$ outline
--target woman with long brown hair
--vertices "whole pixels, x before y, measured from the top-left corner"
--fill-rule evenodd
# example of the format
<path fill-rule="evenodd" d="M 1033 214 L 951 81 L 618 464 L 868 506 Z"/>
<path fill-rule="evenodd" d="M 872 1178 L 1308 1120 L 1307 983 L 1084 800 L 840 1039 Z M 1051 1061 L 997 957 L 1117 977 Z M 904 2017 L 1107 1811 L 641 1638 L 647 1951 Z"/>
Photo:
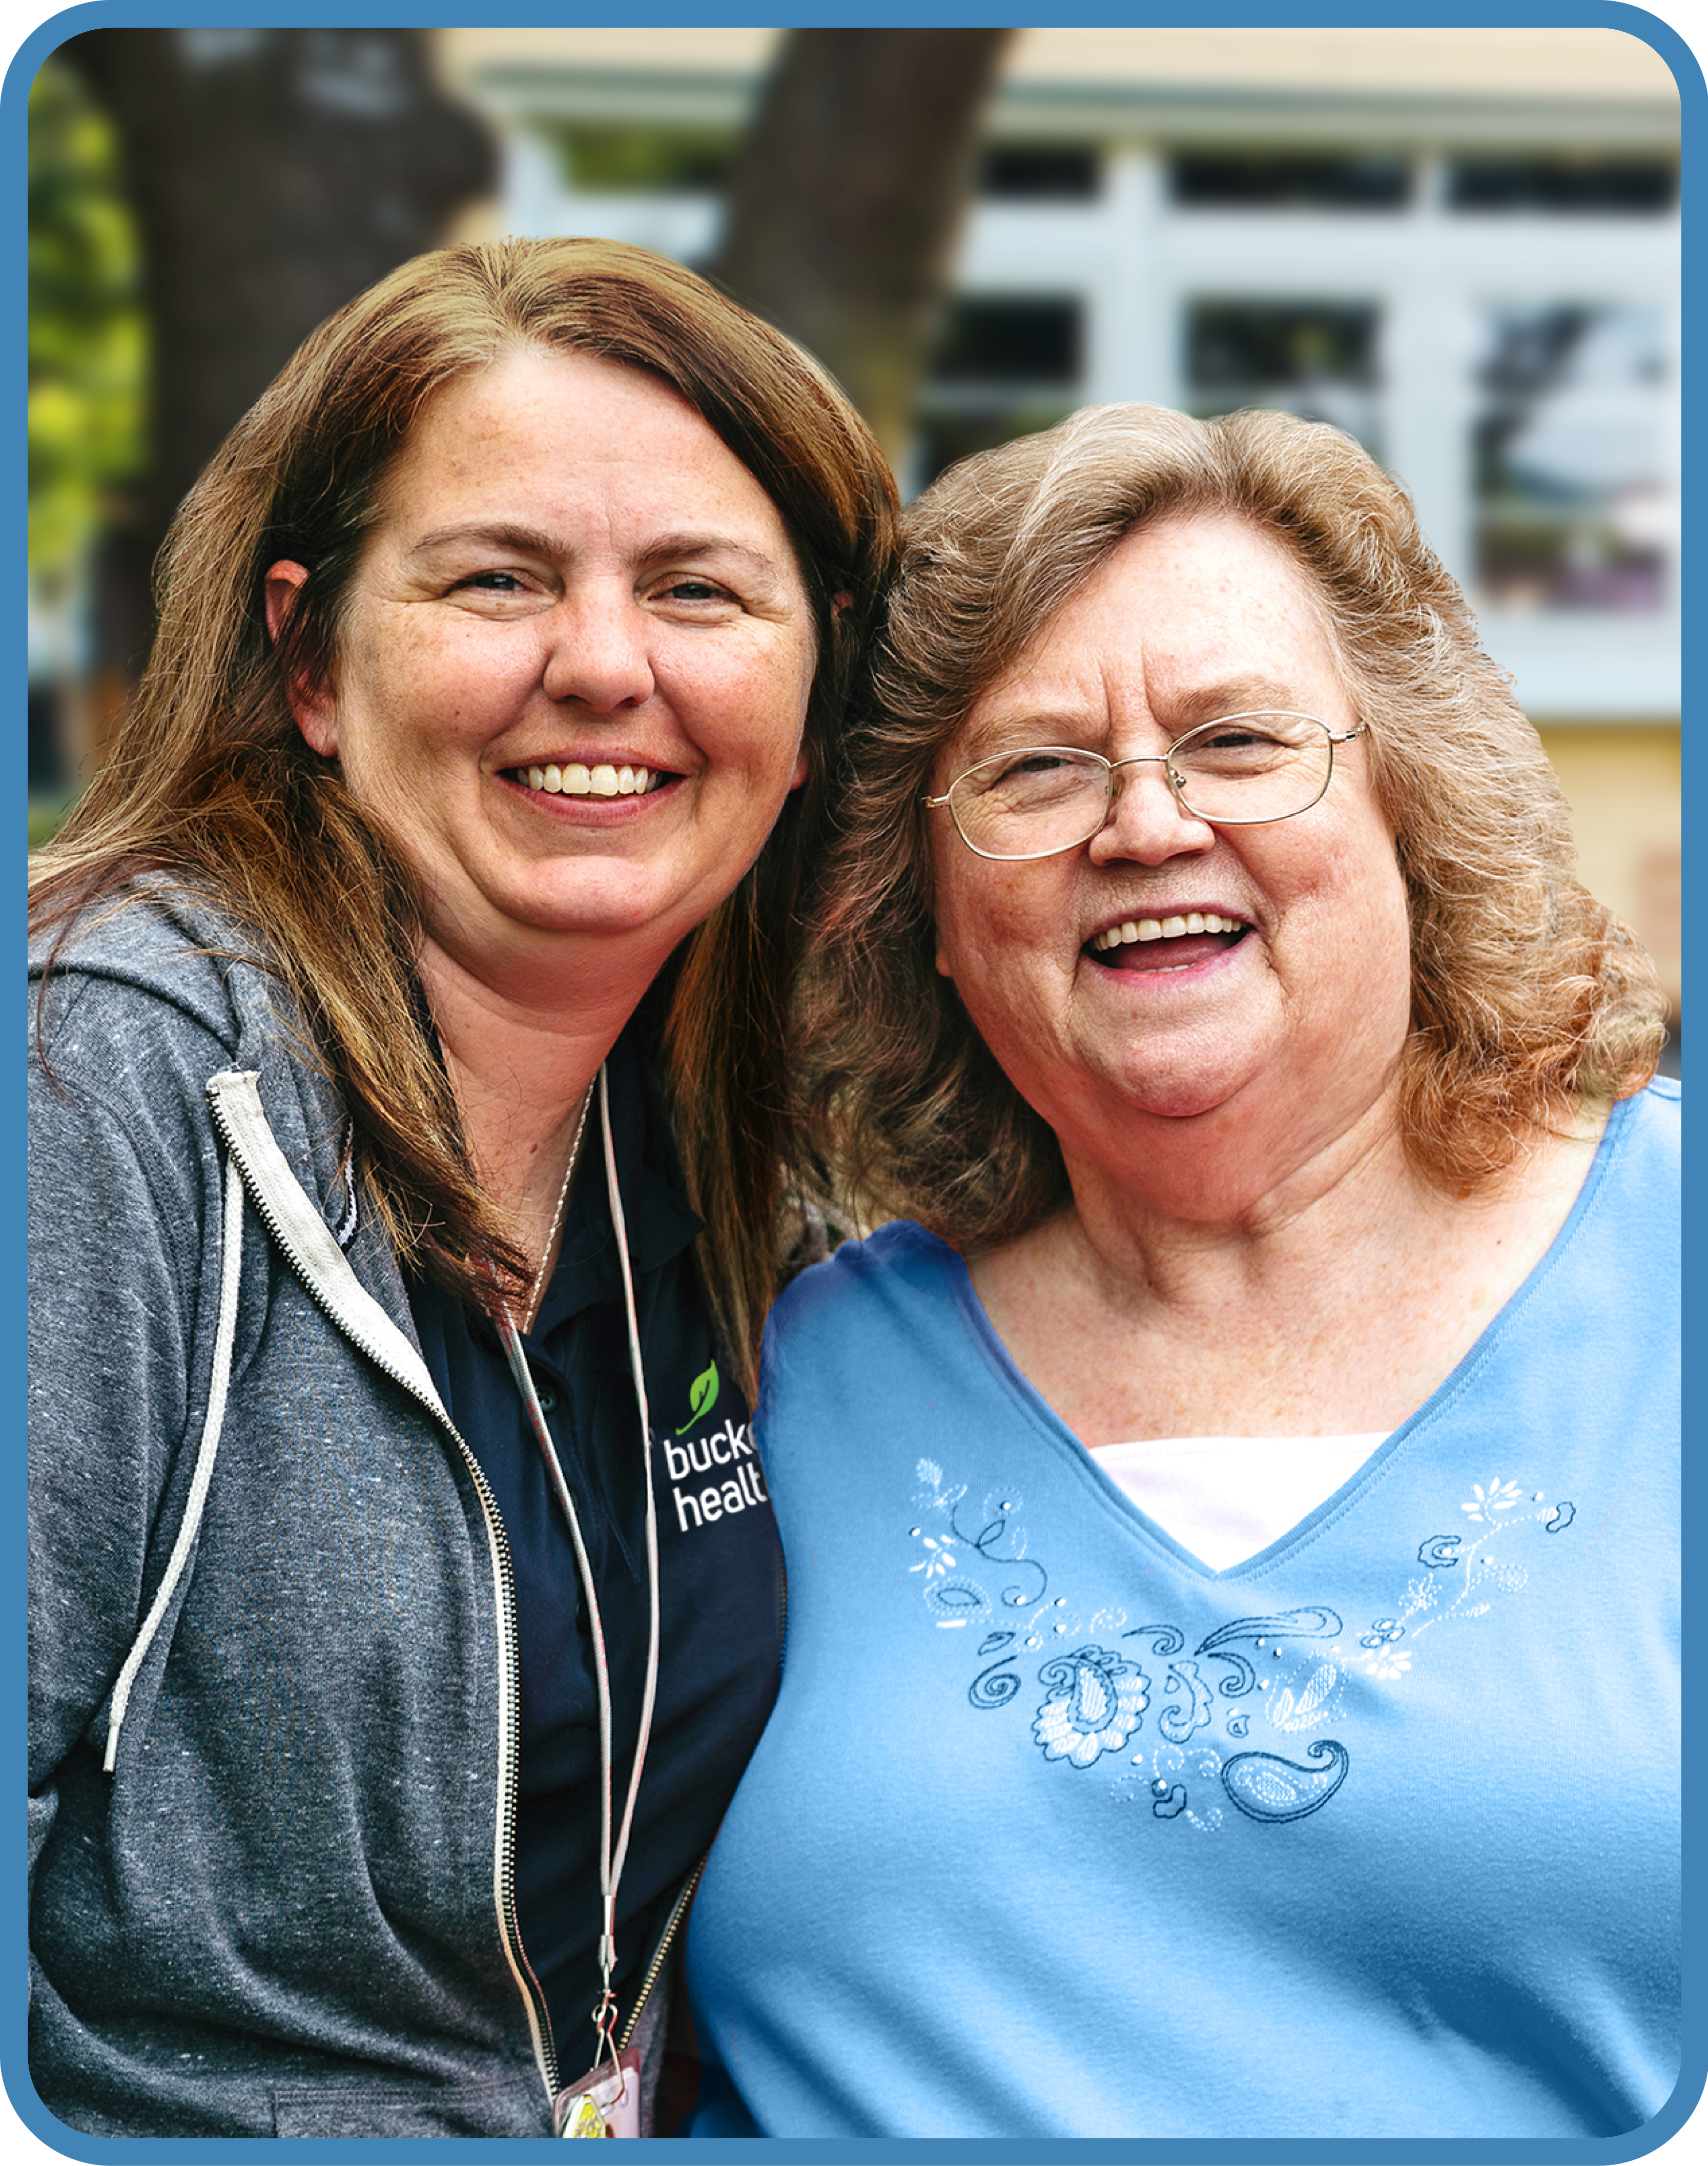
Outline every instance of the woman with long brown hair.
<path fill-rule="evenodd" d="M 227 441 L 182 508 L 161 564 L 161 630 L 140 695 L 32 885 L 31 2074 L 54 2113 L 97 2134 L 533 2134 L 633 2126 L 656 2077 L 669 1936 L 773 1692 L 781 1622 L 780 1556 L 747 1418 L 758 1332 L 779 1268 L 783 1001 L 844 676 L 887 569 L 895 496 L 876 446 L 832 383 L 790 343 L 677 267 L 615 244 L 553 240 L 450 249 L 408 264 L 323 325 Z"/>

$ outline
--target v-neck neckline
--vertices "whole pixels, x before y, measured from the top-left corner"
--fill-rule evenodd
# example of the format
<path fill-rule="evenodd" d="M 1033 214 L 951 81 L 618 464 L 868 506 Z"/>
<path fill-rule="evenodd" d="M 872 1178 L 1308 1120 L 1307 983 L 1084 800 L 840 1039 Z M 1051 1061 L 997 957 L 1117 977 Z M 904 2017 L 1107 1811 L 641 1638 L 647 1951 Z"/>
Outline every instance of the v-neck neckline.
<path fill-rule="evenodd" d="M 1541 1256 L 1442 1381 L 1353 1471 L 1347 1480 L 1270 1543 L 1219 1572 L 1198 1556 L 1126 1494 L 1021 1371 L 983 1307 L 964 1259 L 945 1243 L 937 1242 L 949 1265 L 949 1284 L 971 1335 L 1011 1397 L 1018 1401 L 1055 1450 L 1066 1452 L 1123 1519 L 1165 1551 L 1171 1561 L 1204 1582 L 1236 1582 L 1282 1561 L 1291 1551 L 1314 1536 L 1330 1519 L 1352 1508 L 1407 1445 L 1456 1399 L 1575 1241 L 1622 1144 L 1631 1099 L 1615 1102 L 1569 1212 Z"/>

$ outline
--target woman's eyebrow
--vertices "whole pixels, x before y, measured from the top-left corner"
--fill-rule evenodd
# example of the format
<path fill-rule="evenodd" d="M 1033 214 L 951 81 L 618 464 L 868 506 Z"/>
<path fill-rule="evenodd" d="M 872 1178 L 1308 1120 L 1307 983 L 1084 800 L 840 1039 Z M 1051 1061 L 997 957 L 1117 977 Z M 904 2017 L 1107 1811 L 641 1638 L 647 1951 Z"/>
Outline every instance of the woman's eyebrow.
<path fill-rule="evenodd" d="M 711 554 L 738 557 L 760 568 L 773 571 L 778 568 L 775 557 L 735 537 L 713 531 L 691 530 L 658 536 L 641 552 L 645 561 L 664 560 L 670 557 Z"/>
<path fill-rule="evenodd" d="M 557 553 L 553 538 L 544 531 L 515 523 L 470 521 L 435 530 L 420 537 L 406 553 L 413 559 L 441 549 L 468 543 L 484 544 L 507 549 L 523 555 L 549 558 Z"/>
<path fill-rule="evenodd" d="M 1019 695 L 994 702 L 990 712 L 967 727 L 960 757 L 962 767 L 975 764 L 982 758 L 1029 745 L 1072 744 L 1093 734 L 1104 717 L 1078 701 L 1046 691 L 1032 699 Z M 1296 689 L 1279 679 L 1255 677 L 1226 680 L 1168 695 L 1155 702 L 1158 726 L 1177 737 L 1203 723 L 1237 715 L 1270 711 L 1303 712 Z"/>
<path fill-rule="evenodd" d="M 468 521 L 435 530 L 421 536 L 407 552 L 414 559 L 445 548 L 469 544 L 493 547 L 553 562 L 574 553 L 564 539 L 547 531 L 510 521 Z M 638 562 L 649 567 L 678 557 L 716 556 L 737 558 L 764 574 L 776 578 L 781 568 L 774 556 L 733 536 L 712 531 L 684 531 L 653 537 L 639 553 Z"/>
<path fill-rule="evenodd" d="M 1296 689 L 1278 679 L 1253 678 L 1224 681 L 1173 694 L 1158 704 L 1168 715 L 1170 726 L 1183 732 L 1203 722 L 1234 716 L 1266 711 L 1303 712 Z"/>

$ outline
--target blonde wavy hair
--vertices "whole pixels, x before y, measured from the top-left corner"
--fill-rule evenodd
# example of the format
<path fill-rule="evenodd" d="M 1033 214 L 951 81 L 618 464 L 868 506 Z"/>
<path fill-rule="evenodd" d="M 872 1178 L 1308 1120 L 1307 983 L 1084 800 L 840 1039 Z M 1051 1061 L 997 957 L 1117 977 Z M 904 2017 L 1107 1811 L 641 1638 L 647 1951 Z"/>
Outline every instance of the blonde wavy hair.
<path fill-rule="evenodd" d="M 1133 530 L 1168 516 L 1233 514 L 1274 539 L 1311 581 L 1349 696 L 1364 723 L 1376 788 L 1395 837 L 1411 916 L 1412 1019 L 1401 1084 L 1402 1135 L 1413 1165 L 1441 1190 L 1464 1196 L 1495 1180 L 1538 1133 L 1568 1121 L 1580 1103 L 1630 1095 L 1650 1080 L 1663 1043 L 1665 1002 L 1649 959 L 1621 922 L 1577 882 L 1568 809 L 1552 769 L 1504 673 L 1483 650 L 1466 600 L 1422 539 L 1405 490 L 1343 432 L 1279 413 L 1252 410 L 1205 422 L 1155 406 L 1098 407 L 956 465 L 913 505 L 863 711 L 843 743 L 839 837 L 819 884 L 813 943 L 798 1005 L 796 1061 L 818 1178 L 833 1166 L 854 1215 L 867 1223 L 902 1212 L 964 1249 L 1015 1238 L 1067 1198 L 1066 1176 L 1053 1133 L 1010 1084 L 934 964 L 931 844 L 922 799 L 937 756 L 976 700 Z"/>

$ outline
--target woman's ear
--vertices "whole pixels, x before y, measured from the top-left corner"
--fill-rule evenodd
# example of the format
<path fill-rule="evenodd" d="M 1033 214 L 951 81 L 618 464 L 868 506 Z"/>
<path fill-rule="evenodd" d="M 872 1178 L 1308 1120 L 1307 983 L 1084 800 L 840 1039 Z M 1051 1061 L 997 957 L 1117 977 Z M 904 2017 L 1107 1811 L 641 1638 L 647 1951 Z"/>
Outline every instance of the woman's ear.
<path fill-rule="evenodd" d="M 312 688 L 304 679 L 293 677 L 287 692 L 292 713 L 304 739 L 315 752 L 326 757 L 335 757 L 338 750 L 336 699 L 329 684 Z M 309 576 L 306 568 L 293 561 L 281 560 L 269 568 L 264 578 L 265 609 L 269 637 L 278 643 L 299 594 Z"/>

